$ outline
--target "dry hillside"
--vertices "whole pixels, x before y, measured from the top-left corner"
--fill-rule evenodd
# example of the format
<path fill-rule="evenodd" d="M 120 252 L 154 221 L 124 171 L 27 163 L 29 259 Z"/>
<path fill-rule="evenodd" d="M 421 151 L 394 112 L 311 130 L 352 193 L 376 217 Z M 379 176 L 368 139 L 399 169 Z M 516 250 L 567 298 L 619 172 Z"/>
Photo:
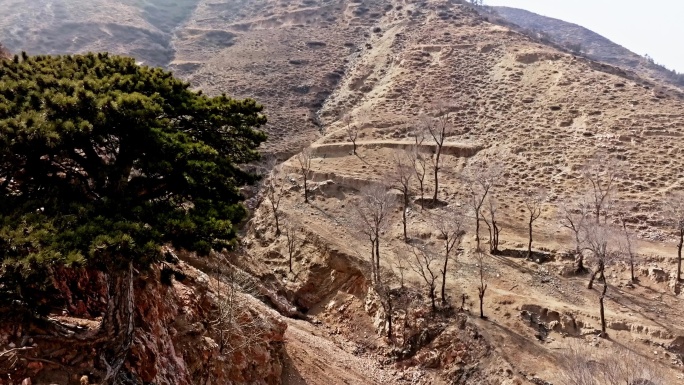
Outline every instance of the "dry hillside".
<path fill-rule="evenodd" d="M 460 1 L 424 0 L 260 0 L 187 2 L 175 23 L 161 26 L 144 10 L 160 4 L 150 1 L 90 2 L 74 9 L 79 2 L 40 1 L 20 8 L 10 0 L 0 0 L 0 7 L 11 16 L 2 21 L 0 38 L 9 48 L 51 52 L 105 49 L 136 54 L 151 64 L 164 64 L 208 92 L 255 98 L 266 105 L 271 139 L 265 150 L 285 160 L 271 175 L 282 194 L 280 223 L 296 232 L 291 273 L 285 234 L 276 235 L 270 201 L 262 195 L 251 200 L 255 214 L 245 230 L 241 265 L 295 304 L 309 322 L 289 320 L 284 336 L 282 384 L 558 384 L 567 352 L 576 346 L 591 346 L 598 355 L 632 357 L 654 366 L 666 384 L 682 383 L 684 320 L 683 300 L 671 278 L 676 267 L 673 234 L 664 226 L 660 201 L 665 193 L 683 190 L 684 100 L 680 93 L 636 73 L 561 52 L 505 26 L 493 24 Z M 465 206 L 466 186 L 461 177 L 484 165 L 498 164 L 502 171 L 492 192 L 499 205 L 503 255 L 487 255 L 482 262 L 476 258 L 473 219 L 468 215 L 465 240 L 447 275 L 447 296 L 453 307 L 430 313 L 421 277 L 413 269 L 400 269 L 406 287 L 394 287 L 399 296 L 417 298 L 418 305 L 396 310 L 406 329 L 418 330 L 414 340 L 396 340 L 398 347 L 382 336 L 386 329 L 380 302 L 370 286 L 369 245 L 355 214 L 365 187 L 386 183 L 396 156 L 415 142 L 411 136 L 424 118 L 449 115 L 437 207 L 423 210 L 417 202 L 408 209 L 409 243 L 438 251 L 442 241 L 429 217 Z M 587 290 L 588 275 L 566 274 L 574 261 L 563 257 L 573 247 L 571 236 L 558 225 L 558 209 L 586 192 L 581 169 L 598 153 L 616 163 L 615 201 L 629 228 L 638 234 L 637 282 L 631 284 L 625 260 L 608 266 L 606 308 L 609 339 L 598 338 L 600 283 Z M 383 269 L 398 271 L 399 262 L 411 258 L 401 233 L 401 209 L 395 207 L 380 240 Z M 524 193 L 533 187 L 547 191 L 540 218 L 535 224 L 536 261 L 519 258 L 526 242 Z M 311 145 L 311 203 L 304 203 L 297 151 Z M 360 129 L 357 154 L 353 154 L 341 116 Z M 487 319 L 478 318 L 479 271 L 488 285 L 484 307 Z M 435 142 L 425 140 L 419 150 L 431 160 Z M 89 12 L 88 21 L 76 21 L 78 12 Z M 433 178 L 427 175 L 428 196 L 432 196 Z M 483 247 L 487 248 L 488 236 L 482 223 Z M 22 25 L 28 17 L 42 22 Z"/>
<path fill-rule="evenodd" d="M 491 9 L 507 21 L 517 25 L 535 34 L 545 37 L 558 44 L 572 50 L 578 51 L 590 58 L 635 71 L 662 81 L 669 82 L 680 87 L 684 85 L 684 78 L 675 72 L 653 62 L 644 57 L 633 52 L 588 29 L 578 25 L 560 20 L 539 15 L 525 10 L 507 7 L 491 7 Z"/>

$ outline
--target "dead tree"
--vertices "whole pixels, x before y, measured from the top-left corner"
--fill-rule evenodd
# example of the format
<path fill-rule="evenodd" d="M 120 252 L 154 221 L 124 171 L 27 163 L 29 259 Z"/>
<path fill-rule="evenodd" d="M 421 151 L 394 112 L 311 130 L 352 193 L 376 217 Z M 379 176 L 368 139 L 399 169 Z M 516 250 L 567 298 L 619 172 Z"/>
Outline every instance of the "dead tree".
<path fill-rule="evenodd" d="M 388 185 L 393 189 L 399 192 L 402 196 L 402 220 L 404 241 L 408 243 L 407 226 L 407 211 L 410 205 L 410 201 L 412 194 L 411 185 L 411 181 L 414 174 L 414 170 L 411 164 L 412 160 L 410 154 L 403 150 L 401 153 L 395 153 L 393 157 L 393 168 L 389 176 L 389 181 Z"/>
<path fill-rule="evenodd" d="M 426 286 L 428 292 L 428 296 L 431 302 L 431 308 L 434 313 L 436 310 L 436 282 L 439 276 L 439 258 L 436 254 L 425 248 L 412 247 L 408 247 L 411 257 L 409 260 L 409 265 L 413 271 L 417 273 L 422 279 Z"/>
<path fill-rule="evenodd" d="M 585 236 L 585 249 L 590 252 L 597 265 L 597 270 L 593 273 L 587 288 L 592 289 L 594 280 L 598 276 L 603 285 L 599 298 L 602 337 L 606 337 L 606 331 L 605 308 L 604 303 L 608 286 L 607 279 L 605 273 L 605 268 L 619 257 L 619 244 L 617 241 L 616 232 L 611 228 L 606 225 L 598 224 L 594 224 L 586 229 L 587 233 Z"/>
<path fill-rule="evenodd" d="M 308 194 L 308 186 L 307 184 L 311 169 L 312 163 L 312 152 L 310 148 L 305 148 L 297 155 L 297 159 L 300 167 L 300 172 L 303 178 L 304 185 L 303 187 L 304 193 L 305 203 L 309 203 Z"/>
<path fill-rule="evenodd" d="M 424 199 L 425 187 L 425 178 L 427 174 L 427 160 L 425 155 L 421 154 L 420 149 L 420 145 L 415 144 L 408 154 L 410 157 L 410 162 L 413 167 L 414 174 L 416 177 L 419 185 L 420 197 L 420 201 L 421 209 L 424 209 L 424 205 L 425 197 Z"/>
<path fill-rule="evenodd" d="M 286 246 L 288 254 L 289 270 L 290 273 L 293 273 L 293 259 L 299 250 L 300 244 L 299 230 L 299 226 L 294 221 L 290 221 L 285 227 Z"/>
<path fill-rule="evenodd" d="M 480 318 L 484 319 L 485 317 L 483 309 L 483 305 L 485 293 L 488 287 L 488 286 L 485 282 L 485 266 L 484 268 L 485 255 L 481 250 L 477 250 L 475 255 L 477 260 L 479 273 L 480 283 L 478 288 L 478 292 L 480 312 Z"/>
<path fill-rule="evenodd" d="M 395 294 L 392 289 L 392 285 L 396 282 L 396 276 L 392 270 L 383 268 L 379 270 L 378 279 L 373 287 L 378 296 L 385 315 L 385 321 L 387 329 L 386 332 L 386 337 L 392 342 L 394 338 L 393 331 L 393 321 L 394 319 L 393 314 L 395 310 Z"/>
<path fill-rule="evenodd" d="M 279 219 L 281 214 L 279 209 L 281 200 L 284 192 L 284 185 L 282 181 L 278 181 L 278 170 L 274 169 L 271 176 L 266 183 L 266 195 L 269 201 L 271 209 L 273 212 L 276 228 L 276 238 L 281 234 Z"/>
<path fill-rule="evenodd" d="M 530 190 L 525 194 L 524 201 L 525 208 L 528 213 L 528 231 L 529 237 L 527 259 L 532 260 L 533 227 L 534 222 L 541 216 L 542 208 L 546 198 L 546 194 L 543 190 L 537 189 L 535 190 Z"/>
<path fill-rule="evenodd" d="M 566 203 L 562 205 L 559 211 L 559 218 L 561 226 L 569 230 L 573 233 L 575 244 L 575 273 L 580 274 L 585 273 L 587 270 L 584 265 L 584 255 L 582 251 L 582 247 L 584 242 L 583 237 L 585 233 L 585 228 L 588 222 L 590 213 L 589 212 L 588 206 L 585 201 L 579 198 L 569 200 L 573 203 Z"/>
<path fill-rule="evenodd" d="M 216 332 L 219 351 L 223 354 L 228 354 L 245 349 L 260 341 L 268 331 L 268 321 L 261 317 L 252 314 L 246 304 L 245 294 L 254 295 L 258 293 L 257 285 L 251 276 L 230 263 L 225 256 L 219 255 L 220 262 L 216 270 L 215 279 L 210 282 L 210 287 L 216 295 L 216 309 L 208 320 L 210 330 Z"/>
<path fill-rule="evenodd" d="M 560 358 L 561 368 L 558 374 L 559 385 L 663 385 L 667 383 L 662 377 L 662 370 L 654 364 L 628 349 L 617 346 L 610 350 L 585 345 L 578 343 L 571 343 Z"/>
<path fill-rule="evenodd" d="M 480 225 L 481 211 L 484 204 L 485 200 L 499 177 L 501 167 L 495 163 L 489 165 L 483 162 L 479 162 L 471 167 L 462 177 L 465 184 L 466 199 L 466 203 L 473 212 L 475 220 L 475 227 L 476 249 L 481 251 L 480 244 Z"/>
<path fill-rule="evenodd" d="M 460 211 L 451 209 L 440 215 L 433 216 L 432 221 L 433 226 L 437 229 L 443 242 L 443 247 L 444 257 L 443 266 L 441 270 L 442 279 L 441 288 L 441 301 L 443 305 L 446 304 L 446 279 L 448 268 L 448 263 L 450 259 L 454 258 L 454 250 L 458 248 L 464 235 L 463 215 Z"/>
<path fill-rule="evenodd" d="M 501 228 L 499 223 L 496 218 L 497 218 L 498 206 L 495 199 L 490 195 L 485 203 L 483 215 L 483 219 L 488 228 L 489 235 L 490 251 L 491 254 L 495 254 L 499 253 L 499 239 Z"/>
<path fill-rule="evenodd" d="M 372 278 L 373 282 L 377 282 L 379 278 L 380 258 L 380 237 L 389 223 L 389 217 L 394 201 L 392 197 L 388 192 L 387 188 L 381 185 L 372 185 L 365 188 L 361 191 L 361 198 L 356 208 L 357 221 L 359 225 L 359 229 L 369 240 L 371 244 L 371 256 Z"/>
<path fill-rule="evenodd" d="M 436 111 L 437 117 L 433 119 L 427 116 L 422 119 L 422 127 L 435 143 L 435 149 L 433 165 L 434 190 L 432 199 L 433 205 L 437 203 L 439 189 L 439 174 L 441 157 L 443 148 L 451 122 L 450 123 L 451 114 L 447 105 L 439 105 Z"/>
<path fill-rule="evenodd" d="M 627 259 L 630 266 L 630 277 L 632 282 L 636 282 L 635 267 L 637 256 L 634 243 L 635 243 L 635 234 L 628 228 L 627 223 L 627 218 L 625 214 L 628 210 L 625 209 L 620 211 L 621 214 L 619 216 L 622 230 L 620 236 L 620 246 L 621 252 Z"/>
<path fill-rule="evenodd" d="M 345 126 L 345 132 L 348 138 L 353 146 L 353 155 L 356 155 L 357 144 L 356 143 L 359 133 L 359 129 L 357 125 L 353 124 L 352 116 L 348 114 L 342 117 L 342 122 Z"/>
<path fill-rule="evenodd" d="M 607 217 L 607 209 L 610 204 L 616 189 L 616 183 L 619 171 L 617 162 L 607 156 L 601 155 L 597 155 L 590 160 L 583 170 L 582 176 L 588 188 L 589 196 L 589 200 L 596 223 L 599 223 L 602 213 L 605 221 Z"/>
<path fill-rule="evenodd" d="M 681 282 L 682 260 L 682 249 L 684 245 L 684 193 L 680 192 L 672 193 L 666 196 L 663 206 L 666 220 L 670 227 L 675 230 L 678 238 L 677 249 L 678 254 L 677 259 L 677 282 Z"/>

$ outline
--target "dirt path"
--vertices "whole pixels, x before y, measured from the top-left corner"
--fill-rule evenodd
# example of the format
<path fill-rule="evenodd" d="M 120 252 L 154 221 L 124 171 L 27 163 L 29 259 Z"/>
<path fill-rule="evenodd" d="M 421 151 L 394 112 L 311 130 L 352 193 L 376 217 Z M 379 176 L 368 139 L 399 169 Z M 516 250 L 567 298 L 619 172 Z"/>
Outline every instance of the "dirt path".
<path fill-rule="evenodd" d="M 369 385 L 396 383 L 397 370 L 380 367 L 379 363 L 373 359 L 355 355 L 348 352 L 340 346 L 324 331 L 304 321 L 288 320 L 288 328 L 285 334 L 285 340 L 286 356 L 282 380 L 284 385 L 325 385 L 336 384 Z M 351 348 L 350 344 L 347 348 Z"/>

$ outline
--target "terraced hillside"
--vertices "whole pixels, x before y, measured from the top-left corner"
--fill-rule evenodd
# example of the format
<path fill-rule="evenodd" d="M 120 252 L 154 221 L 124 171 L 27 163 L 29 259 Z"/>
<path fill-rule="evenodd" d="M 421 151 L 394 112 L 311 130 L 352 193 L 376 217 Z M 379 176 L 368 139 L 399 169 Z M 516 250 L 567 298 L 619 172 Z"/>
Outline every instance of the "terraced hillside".
<path fill-rule="evenodd" d="M 664 194 L 684 190 L 684 99 L 678 91 L 635 73 L 561 52 L 503 25 L 493 24 L 461 1 L 427 0 L 261 0 L 180 2 L 172 17 L 159 16 L 160 3 L 127 1 L 91 3 L 44 1 L 22 7 L 9 0 L 0 0 L 0 7 L 9 15 L 0 26 L 0 38 L 13 50 L 52 52 L 102 49 L 131 53 L 150 64 L 164 64 L 207 92 L 255 98 L 266 105 L 271 139 L 264 152 L 278 155 L 283 163 L 273 172 L 276 187 L 282 188 L 281 223 L 296 231 L 298 243 L 275 231 L 273 213 L 266 199 L 254 199 L 254 215 L 243 236 L 244 265 L 294 303 L 313 323 L 289 322 L 293 329 L 285 334 L 284 384 L 325 384 L 335 381 L 382 383 L 555 384 L 566 352 L 576 344 L 589 345 L 606 355 L 622 354 L 626 350 L 657 367 L 670 385 L 681 381 L 684 311 L 678 282 L 672 280 L 676 268 L 673 235 L 664 225 L 661 204 Z M 401 281 L 423 304 L 398 315 L 405 320 L 414 315 L 414 327 L 427 333 L 419 338 L 423 346 L 406 353 L 381 336 L 387 331 L 379 301 L 371 286 L 368 237 L 360 231 L 358 211 L 365 188 L 386 184 L 403 149 L 412 149 L 417 128 L 440 117 L 447 128 L 436 204 L 424 209 L 414 198 L 406 211 L 409 242 L 403 239 L 400 208 L 394 208 L 380 237 L 383 269 L 393 270 L 407 257 L 408 244 L 437 252 L 444 241 L 434 226 L 434 217 L 467 209 L 465 175 L 477 175 L 483 166 L 496 165 L 501 173 L 490 193 L 499 208 L 502 253 L 477 259 L 473 212 L 467 214 L 466 236 L 447 276 L 444 313 L 429 313 L 421 272 L 402 266 Z M 636 232 L 637 282 L 631 282 L 626 260 L 617 261 L 606 270 L 609 339 L 598 338 L 600 290 L 586 288 L 588 276 L 567 274 L 575 261 L 564 258 L 573 247 L 571 235 L 559 226 L 558 210 L 587 193 L 582 169 L 598 155 L 616 166 L 615 211 L 608 222 L 624 219 L 626 228 Z M 526 251 L 528 210 L 524 200 L 531 189 L 546 189 L 540 218 L 535 224 L 535 261 L 519 257 Z M 301 163 L 295 154 L 309 146 L 311 203 L 304 203 Z M 478 284 L 489 283 L 485 305 L 488 319 L 477 318 Z M 428 138 L 417 146 L 429 168 L 434 160 L 435 142 Z M 345 128 L 352 126 L 359 129 L 356 155 Z M 425 195 L 432 196 L 433 177 L 428 172 Z M 481 223 L 482 244 L 489 243 L 485 225 Z M 417 196 L 416 178 L 410 186 Z"/>

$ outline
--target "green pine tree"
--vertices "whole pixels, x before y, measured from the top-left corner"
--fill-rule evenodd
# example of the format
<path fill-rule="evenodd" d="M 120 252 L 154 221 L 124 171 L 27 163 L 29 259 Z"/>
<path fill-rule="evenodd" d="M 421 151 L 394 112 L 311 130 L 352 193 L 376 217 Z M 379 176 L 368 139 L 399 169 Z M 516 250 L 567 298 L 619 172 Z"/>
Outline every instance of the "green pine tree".
<path fill-rule="evenodd" d="M 237 100 L 225 96 L 209 97 L 194 91 L 167 71 L 137 65 L 133 59 L 102 54 L 31 57 L 24 54 L 12 60 L 0 60 L 0 263 L 0 296 L 10 306 L 24 305 L 38 311 L 48 311 L 46 287 L 51 269 L 57 265 L 87 266 L 107 272 L 110 292 L 108 310 L 103 319 L 102 333 L 113 341 L 103 355 L 110 372 L 118 371 L 132 338 L 133 306 L 133 271 L 146 269 L 161 258 L 160 246 L 167 243 L 204 254 L 213 249 L 232 248 L 236 238 L 236 225 L 247 216 L 238 187 L 255 181 L 255 176 L 242 170 L 240 166 L 258 159 L 257 149 L 267 136 L 257 129 L 266 122 L 261 106 L 251 99 Z"/>

